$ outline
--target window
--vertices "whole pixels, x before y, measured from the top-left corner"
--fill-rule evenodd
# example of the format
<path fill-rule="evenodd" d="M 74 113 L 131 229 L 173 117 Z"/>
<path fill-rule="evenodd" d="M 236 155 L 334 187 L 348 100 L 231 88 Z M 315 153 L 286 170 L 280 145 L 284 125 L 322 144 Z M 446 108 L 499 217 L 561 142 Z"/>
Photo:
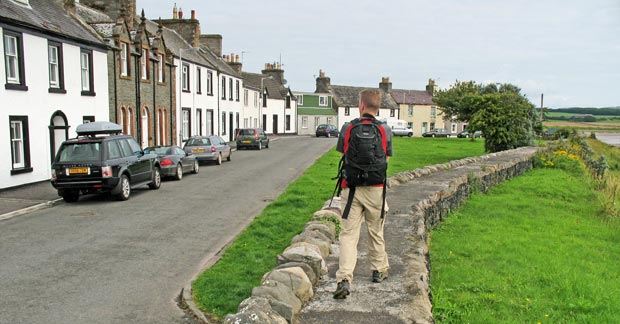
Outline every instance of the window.
<path fill-rule="evenodd" d="M 221 117 L 221 133 L 222 135 L 226 135 L 226 113 L 224 112 L 222 112 Z"/>
<path fill-rule="evenodd" d="M 286 130 L 291 130 L 291 117 L 290 115 L 286 115 L 285 117 L 286 123 L 285 121 L 286 125 Z"/>
<path fill-rule="evenodd" d="M 82 49 L 80 54 L 81 76 L 81 83 L 82 95 L 95 96 L 93 81 L 93 68 L 92 64 L 93 60 L 92 55 L 92 51 L 88 50 Z"/>
<path fill-rule="evenodd" d="M 327 117 L 327 124 L 330 124 L 331 126 L 332 122 L 332 117 Z"/>
<path fill-rule="evenodd" d="M 163 83 L 165 81 L 164 72 L 165 71 L 164 68 L 165 62 L 164 55 L 160 54 L 157 55 L 158 59 L 158 81 L 159 83 Z"/>
<path fill-rule="evenodd" d="M 4 29 L 4 51 L 5 67 L 6 81 L 5 88 L 12 90 L 21 90 L 25 91 L 28 90 L 25 80 L 24 61 L 23 53 L 22 34 L 10 31 Z"/>
<path fill-rule="evenodd" d="M 191 112 L 190 108 L 182 108 L 182 139 L 183 141 L 188 140 L 191 134 L 191 115 L 190 117 Z"/>
<path fill-rule="evenodd" d="M 190 90 L 189 85 L 189 65 L 185 64 L 183 64 L 182 71 L 182 91 L 187 92 L 191 91 Z"/>
<path fill-rule="evenodd" d="M 148 72 L 148 50 L 146 49 L 142 49 L 141 62 L 141 79 L 143 80 L 147 80 L 149 79 Z"/>
<path fill-rule="evenodd" d="M 408 110 L 408 116 L 413 116 L 413 113 L 414 109 L 413 105 L 409 105 Z"/>
<path fill-rule="evenodd" d="M 244 106 L 248 106 L 249 93 L 247 89 L 244 89 Z"/>
<path fill-rule="evenodd" d="M 289 95 L 287 95 L 286 99 L 286 103 L 284 104 L 286 104 L 285 108 L 291 108 L 291 96 Z"/>
<path fill-rule="evenodd" d="M 128 44 L 121 41 L 120 46 L 121 49 L 120 54 L 120 68 L 121 76 L 125 77 L 129 75 L 129 57 Z"/>
<path fill-rule="evenodd" d="M 197 134 L 202 136 L 203 134 L 202 130 L 203 126 L 202 123 L 202 109 L 197 109 L 196 112 Z"/>
<path fill-rule="evenodd" d="M 258 92 L 254 92 L 254 107 L 257 108 L 258 106 Z"/>
<path fill-rule="evenodd" d="M 390 109 L 390 117 L 395 117 L 395 109 Z"/>
<path fill-rule="evenodd" d="M 62 46 L 60 43 L 50 41 L 48 44 L 48 56 L 49 78 L 49 92 L 67 93 L 64 89 L 63 57 Z"/>
<path fill-rule="evenodd" d="M 233 99 L 233 79 L 231 78 L 229 78 L 229 100 L 232 101 Z"/>
<path fill-rule="evenodd" d="M 240 101 L 240 84 L 239 80 L 236 80 L 235 83 L 235 88 L 236 94 L 235 92 L 236 99 L 235 97 L 236 101 Z"/>
<path fill-rule="evenodd" d="M 407 125 L 407 127 L 413 129 L 413 122 L 408 122 Z"/>
<path fill-rule="evenodd" d="M 303 129 L 307 129 L 308 127 L 308 116 L 303 116 L 302 119 L 302 127 Z"/>
<path fill-rule="evenodd" d="M 451 133 L 456 133 L 457 131 L 457 125 L 456 123 L 452 123 L 451 126 Z"/>
<path fill-rule="evenodd" d="M 223 75 L 222 77 L 222 99 L 225 100 L 226 98 L 226 79 Z"/>
<path fill-rule="evenodd" d="M 298 106 L 304 105 L 303 104 L 303 95 L 301 94 L 299 94 L 297 98 L 297 102 Z"/>
<path fill-rule="evenodd" d="M 196 77 L 195 75 L 196 81 L 196 92 L 199 94 L 201 94 L 201 69 L 202 68 L 198 67 L 196 69 Z"/>
<path fill-rule="evenodd" d="M 327 106 L 328 104 L 328 98 L 329 97 L 321 95 L 323 96 L 319 96 L 319 106 Z"/>
<path fill-rule="evenodd" d="M 28 122 L 28 116 L 9 116 L 10 126 L 11 155 L 12 159 L 12 165 L 11 174 L 16 174 L 33 171 L 30 165 L 29 139 Z"/>
<path fill-rule="evenodd" d="M 350 114 L 350 107 L 346 106 L 348 107 L 345 107 L 344 114 L 345 116 L 349 116 Z"/>
<path fill-rule="evenodd" d="M 433 106 L 431 108 L 431 117 L 436 117 L 436 108 L 437 107 Z"/>
<path fill-rule="evenodd" d="M 207 74 L 207 93 L 208 95 L 212 95 L 213 93 L 213 78 L 212 80 L 213 75 L 211 71 L 208 71 Z"/>
<path fill-rule="evenodd" d="M 320 117 L 315 117 L 314 120 L 314 126 L 317 127 L 320 123 Z"/>
<path fill-rule="evenodd" d="M 435 128 L 435 124 L 436 123 L 432 122 L 430 124 L 430 130 L 434 130 Z"/>

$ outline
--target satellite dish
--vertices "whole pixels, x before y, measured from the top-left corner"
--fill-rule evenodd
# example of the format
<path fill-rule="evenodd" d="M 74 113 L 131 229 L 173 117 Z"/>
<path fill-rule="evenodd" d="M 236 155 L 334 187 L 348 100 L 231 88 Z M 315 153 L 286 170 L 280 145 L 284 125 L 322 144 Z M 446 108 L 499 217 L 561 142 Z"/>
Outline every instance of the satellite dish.
<path fill-rule="evenodd" d="M 282 79 L 282 84 L 285 85 L 287 84 L 287 80 L 286 79 Z"/>

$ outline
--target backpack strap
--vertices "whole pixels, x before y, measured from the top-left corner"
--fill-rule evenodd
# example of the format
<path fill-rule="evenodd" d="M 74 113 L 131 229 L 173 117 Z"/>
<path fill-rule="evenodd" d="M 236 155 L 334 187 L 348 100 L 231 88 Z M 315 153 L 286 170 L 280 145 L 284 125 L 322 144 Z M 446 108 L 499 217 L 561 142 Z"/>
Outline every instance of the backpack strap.
<path fill-rule="evenodd" d="M 346 205 L 344 210 L 342 214 L 342 219 L 347 219 L 349 214 L 354 197 L 356 189 L 356 187 L 350 187 L 349 189 L 349 193 Z"/>

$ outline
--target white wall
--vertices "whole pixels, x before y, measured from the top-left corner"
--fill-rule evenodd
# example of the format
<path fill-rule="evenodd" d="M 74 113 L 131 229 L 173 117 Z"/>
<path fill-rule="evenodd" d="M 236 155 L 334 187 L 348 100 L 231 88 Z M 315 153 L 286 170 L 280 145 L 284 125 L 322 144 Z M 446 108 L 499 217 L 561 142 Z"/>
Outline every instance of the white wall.
<path fill-rule="evenodd" d="M 240 128 L 258 128 L 260 124 L 259 115 L 259 108 L 261 103 L 260 96 L 260 91 L 248 88 L 243 89 L 248 91 L 248 100 L 247 107 L 243 102 L 243 90 L 241 99 L 242 103 L 242 117 L 240 121 Z M 258 96 L 258 99 L 255 106 L 254 96 Z M 244 120 L 247 120 L 247 127 L 244 121 Z"/>
<path fill-rule="evenodd" d="M 109 117 L 107 53 L 93 50 L 94 90 L 97 96 L 81 96 L 80 47 L 71 44 L 63 43 L 64 79 L 66 94 L 49 93 L 48 60 L 48 39 L 41 37 L 23 33 L 25 76 L 28 91 L 6 90 L 4 86 L 0 86 L 0 131 L 2 135 L 0 145 L 0 188 L 6 188 L 40 181 L 49 180 L 51 174 L 50 141 L 49 125 L 52 114 L 60 109 L 66 116 L 69 127 L 69 137 L 76 137 L 75 128 L 82 123 L 84 115 L 91 115 L 100 121 L 107 121 Z M 10 170 L 12 169 L 9 116 L 28 116 L 28 122 L 30 162 L 33 172 L 11 175 Z M 0 55 L 0 84 L 6 84 L 4 55 Z M 0 53 L 4 53 L 4 44 L 0 41 Z M 0 34 L 4 33 L 0 27 Z"/>
<path fill-rule="evenodd" d="M 359 107 L 350 107 L 348 116 L 345 115 L 345 107 L 338 107 L 338 128 L 341 129 L 344 124 L 356 118 L 360 117 L 359 111 Z M 379 116 L 377 116 L 377 119 L 395 119 L 398 117 L 390 117 L 390 109 L 379 109 Z"/>

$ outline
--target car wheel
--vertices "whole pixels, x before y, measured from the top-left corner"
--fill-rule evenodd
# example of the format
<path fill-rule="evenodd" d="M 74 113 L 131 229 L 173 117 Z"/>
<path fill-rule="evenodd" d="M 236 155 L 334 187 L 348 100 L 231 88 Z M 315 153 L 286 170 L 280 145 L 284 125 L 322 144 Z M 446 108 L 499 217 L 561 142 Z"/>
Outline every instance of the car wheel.
<path fill-rule="evenodd" d="M 79 199 L 79 191 L 75 190 L 70 190 L 72 191 L 65 191 L 63 194 L 63 200 L 68 203 L 70 203 L 77 202 Z"/>
<path fill-rule="evenodd" d="M 192 173 L 195 174 L 197 174 L 199 171 L 199 164 L 198 160 L 195 160 L 194 163 L 193 169 Z"/>
<path fill-rule="evenodd" d="M 222 158 L 221 153 L 219 154 L 218 155 L 216 162 L 217 165 L 221 165 L 222 163 Z"/>
<path fill-rule="evenodd" d="M 413 136 L 413 132 L 412 134 L 411 132 L 407 134 L 408 137 L 412 137 Z"/>
<path fill-rule="evenodd" d="M 119 182 L 120 188 L 120 192 L 116 197 L 117 200 L 121 201 L 125 201 L 129 199 L 131 193 L 131 189 L 129 179 L 126 175 L 122 175 L 120 179 L 120 184 Z"/>
<path fill-rule="evenodd" d="M 262 143 L 263 142 L 259 141 L 258 146 L 258 150 L 262 150 Z"/>
<path fill-rule="evenodd" d="M 269 140 L 267 140 L 265 148 L 269 148 Z"/>
<path fill-rule="evenodd" d="M 321 136 L 318 134 L 316 134 L 317 139 L 319 137 Z"/>
<path fill-rule="evenodd" d="M 155 167 L 153 171 L 152 180 L 152 182 L 148 185 L 150 189 L 151 189 L 155 190 L 160 188 L 161 184 L 161 173 L 159 167 Z M 181 170 L 181 175 L 182 173 L 182 168 Z"/>
<path fill-rule="evenodd" d="M 435 138 L 435 134 L 432 134 L 432 137 Z"/>
<path fill-rule="evenodd" d="M 232 149 L 231 151 L 230 149 L 229 154 L 227 157 L 227 161 L 231 161 Z"/>
<path fill-rule="evenodd" d="M 183 169 L 181 164 L 179 163 L 177 166 L 176 170 L 175 179 L 177 180 L 181 180 L 183 176 Z"/>
<path fill-rule="evenodd" d="M 326 137 L 329 138 L 331 137 L 331 133 L 329 132 L 327 132 Z"/>

